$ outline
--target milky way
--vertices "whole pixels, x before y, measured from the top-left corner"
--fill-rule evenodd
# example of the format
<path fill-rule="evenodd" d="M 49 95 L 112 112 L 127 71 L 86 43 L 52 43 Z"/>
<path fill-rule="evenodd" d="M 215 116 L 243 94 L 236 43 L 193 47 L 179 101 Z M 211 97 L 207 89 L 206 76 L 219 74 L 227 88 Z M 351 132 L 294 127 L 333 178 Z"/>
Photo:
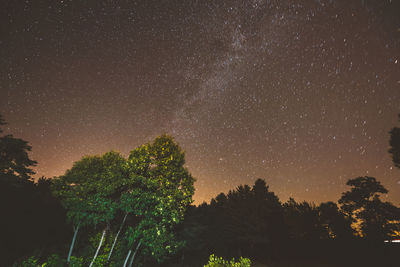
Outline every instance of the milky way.
<path fill-rule="evenodd" d="M 347 188 L 345 184 L 348 179 L 366 175 L 374 176 L 390 190 L 389 199 L 397 205 L 400 200 L 400 171 L 393 166 L 388 150 L 389 130 L 398 125 L 397 116 L 400 108 L 400 2 L 383 0 L 369 1 L 272 1 L 264 0 L 242 1 L 93 1 L 3 1 L 0 8 L 1 35 L 0 42 L 0 111 L 8 122 L 7 131 L 30 142 L 33 147 L 32 158 L 38 161 L 37 175 L 50 177 L 62 174 L 84 155 L 102 153 L 114 148 L 126 155 L 134 148 L 164 133 L 172 134 L 186 152 L 187 166 L 197 179 L 195 199 L 198 203 L 242 184 L 250 184 L 262 177 L 284 202 L 288 197 L 317 202 L 331 200 L 336 201 Z"/>

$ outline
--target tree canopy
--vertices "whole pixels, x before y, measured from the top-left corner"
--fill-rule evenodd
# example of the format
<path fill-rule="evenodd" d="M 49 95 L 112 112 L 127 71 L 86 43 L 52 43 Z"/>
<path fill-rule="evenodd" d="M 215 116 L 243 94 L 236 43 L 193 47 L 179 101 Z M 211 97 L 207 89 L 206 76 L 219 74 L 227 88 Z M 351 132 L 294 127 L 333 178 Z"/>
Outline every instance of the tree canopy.
<path fill-rule="evenodd" d="M 11 134 L 0 137 L 0 173 L 1 179 L 12 179 L 19 178 L 25 180 L 29 180 L 34 173 L 32 167 L 36 166 L 37 162 L 29 158 L 29 153 L 32 148 L 27 141 L 19 138 L 16 138 Z M 6 125 L 7 124 L 0 113 L 0 133 L 3 132 L 1 128 L 2 125 Z"/>
<path fill-rule="evenodd" d="M 347 185 L 351 186 L 350 191 L 344 192 L 339 200 L 342 210 L 350 215 L 354 215 L 361 223 L 361 231 L 362 235 L 370 239 L 383 240 L 391 237 L 399 227 L 400 214 L 399 209 L 389 202 L 385 202 L 380 199 L 381 195 L 388 193 L 388 190 L 378 181 L 373 177 L 364 176 L 348 180 Z"/>
<path fill-rule="evenodd" d="M 173 228 L 182 221 L 187 207 L 191 204 L 194 191 L 194 179 L 185 167 L 184 153 L 171 137 L 162 134 L 151 143 L 145 144 L 131 151 L 127 160 L 117 152 L 112 151 L 99 156 L 87 156 L 74 163 L 73 167 L 55 181 L 54 186 L 54 192 L 61 200 L 66 209 L 69 220 L 74 226 L 75 232 L 70 249 L 72 251 L 79 227 L 83 227 L 95 229 L 99 226 L 104 228 L 94 257 L 91 263 L 93 265 L 100 251 L 107 231 L 111 231 L 112 241 L 111 249 L 107 258 L 113 262 L 119 260 L 111 256 L 114 248 L 118 250 L 117 254 L 128 253 L 124 263 L 131 266 L 139 249 L 145 254 L 151 257 L 157 262 L 161 262 L 181 247 L 183 243 L 175 238 Z M 123 231 L 123 238 L 117 243 L 121 231 Z M 70 260 L 71 252 L 67 258 Z"/>
<path fill-rule="evenodd" d="M 283 204 L 263 179 L 256 179 L 253 185 L 240 185 L 226 193 L 220 193 L 208 203 L 192 206 L 195 180 L 185 166 L 185 154 L 172 137 L 163 135 L 132 150 L 126 158 L 117 152 L 112 151 L 99 155 L 84 156 L 62 175 L 53 179 L 39 179 L 35 184 L 31 176 L 36 162 L 29 159 L 30 147 L 26 141 L 7 135 L 0 139 L 2 158 L 0 171 L 1 195 L 1 212 L 14 227 L 10 227 L 2 221 L 1 229 L 9 229 L 0 240 L 0 251 L 20 247 L 27 252 L 32 251 L 33 244 L 40 249 L 48 245 L 52 249 L 43 249 L 38 258 L 30 257 L 22 266 L 35 266 L 40 263 L 47 266 L 117 266 L 130 267 L 134 265 L 151 266 L 180 262 L 182 267 L 191 261 L 197 266 L 199 257 L 205 260 L 212 253 L 229 258 L 242 256 L 268 260 L 291 253 L 308 258 L 311 251 L 318 251 L 311 256 L 326 256 L 324 247 L 334 248 L 335 254 L 346 253 L 353 256 L 353 251 L 347 252 L 348 248 L 358 247 L 367 240 L 378 244 L 399 234 L 400 209 L 389 202 L 384 202 L 381 197 L 389 192 L 376 178 L 367 176 L 347 180 L 350 189 L 343 193 L 337 204 L 331 201 L 317 205 L 311 202 L 290 199 Z M 392 130 L 391 151 L 395 165 L 397 158 L 396 132 Z M 63 245 L 55 250 L 62 253 L 50 255 L 56 239 Z M 209 264 L 221 264 L 222 258 L 213 257 Z M 352 229 L 352 222 L 359 222 L 360 229 Z M 0 115 L 0 126 L 6 124 Z M 363 256 L 365 247 L 360 247 L 359 251 Z M 228 264 L 241 265 L 233 260 Z M 23 227 L 28 220 L 31 227 Z M 64 226 L 66 221 L 70 224 L 69 229 Z M 11 200 L 14 206 L 6 205 Z M 356 236 L 355 230 L 362 234 Z"/>

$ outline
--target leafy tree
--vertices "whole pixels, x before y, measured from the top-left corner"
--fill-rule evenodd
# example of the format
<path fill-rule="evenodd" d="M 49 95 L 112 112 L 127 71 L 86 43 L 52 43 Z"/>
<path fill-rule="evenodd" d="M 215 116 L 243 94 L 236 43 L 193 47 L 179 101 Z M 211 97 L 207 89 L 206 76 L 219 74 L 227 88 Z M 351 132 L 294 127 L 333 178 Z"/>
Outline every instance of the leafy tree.
<path fill-rule="evenodd" d="M 15 178 L 20 178 L 24 180 L 29 180 L 34 173 L 32 167 L 36 166 L 37 162 L 30 159 L 28 154 L 31 150 L 31 146 L 24 139 L 15 138 L 10 134 L 0 137 L 0 179 L 4 179 L 15 180 Z M 0 113 L 0 127 L 6 124 Z M 4 132 L 0 128 L 0 133 Z"/>
<path fill-rule="evenodd" d="M 389 192 L 383 185 L 373 177 L 364 176 L 348 180 L 347 185 L 351 186 L 351 190 L 343 193 L 339 201 L 341 205 L 342 210 L 348 214 L 349 216 L 354 215 L 357 219 L 361 221 L 361 229 L 362 235 L 369 239 L 378 240 L 383 240 L 393 235 L 395 231 L 399 229 L 398 221 L 400 220 L 400 215 L 399 208 L 396 207 L 389 202 L 383 202 L 380 198 L 381 194 L 385 194 Z"/>
<path fill-rule="evenodd" d="M 84 226 L 94 228 L 98 226 L 104 227 L 101 236 L 97 235 L 99 242 L 90 266 L 105 261 L 111 264 L 122 264 L 121 259 L 110 259 L 114 249 L 125 251 L 129 254 L 124 261 L 124 266 L 132 266 L 140 248 L 145 255 L 150 255 L 155 261 L 160 262 L 176 251 L 182 246 L 183 242 L 176 240 L 174 232 L 175 228 L 183 219 L 184 212 L 191 202 L 194 191 L 193 178 L 184 166 L 184 154 L 171 137 L 164 135 L 157 138 L 154 142 L 142 146 L 132 151 L 127 161 L 116 152 L 110 152 L 100 156 L 88 156 L 74 163 L 73 167 L 62 176 L 57 179 L 53 187 L 56 195 L 61 199 L 64 206 L 67 210 L 68 219 L 74 225 L 74 236 L 71 243 L 67 261 L 70 262 L 73 248 L 79 228 Z M 99 255 L 102 246 L 106 241 L 106 232 L 113 229 L 116 231 L 110 240 L 110 247 L 106 247 L 107 254 Z M 118 245 L 118 238 L 126 223 L 127 227 L 123 239 Z M 116 222 L 119 227 L 114 227 Z M 97 260 L 98 255 L 102 260 Z M 116 254 L 121 255 L 121 251 Z"/>
<path fill-rule="evenodd" d="M 391 153 L 393 162 L 394 163 L 396 167 L 400 168 L 400 128 L 396 127 L 395 127 L 389 132 L 390 134 L 390 142 L 389 140 L 390 146 L 389 153 Z M 400 113 L 399 115 L 399 122 L 400 120 Z"/>
<path fill-rule="evenodd" d="M 194 192 L 194 179 L 184 166 L 184 154 L 179 146 L 174 142 L 173 138 L 163 135 L 155 139 L 153 143 L 146 144 L 132 151 L 129 156 L 128 161 L 129 176 L 132 189 L 124 195 L 125 199 L 131 201 L 132 212 L 135 216 L 130 225 L 131 232 L 128 236 L 130 246 L 127 259 L 132 252 L 134 243 L 138 244 L 130 260 L 130 266 L 141 245 L 144 253 L 149 255 L 157 261 L 162 262 L 169 255 L 175 252 L 182 244 L 174 238 L 173 230 L 176 225 L 182 221 L 186 209 L 192 202 L 192 196 Z"/>
<path fill-rule="evenodd" d="M 67 259 L 69 263 L 78 231 L 80 227 L 89 226 L 95 227 L 99 225 L 104 227 L 103 233 L 91 264 L 93 264 L 101 248 L 107 230 L 112 219 L 114 219 L 115 214 L 119 197 L 117 195 L 124 182 L 125 168 L 125 160 L 118 152 L 108 152 L 101 156 L 90 156 L 84 157 L 79 161 L 74 163 L 73 167 L 57 180 L 54 187 L 54 192 L 61 199 L 64 206 L 67 210 L 67 216 L 74 228 L 74 233 Z"/>
<path fill-rule="evenodd" d="M 55 181 L 54 187 L 54 193 L 57 197 L 61 199 L 61 202 L 67 211 L 67 217 L 68 221 L 72 224 L 73 228 L 73 236 L 67 258 L 67 262 L 70 262 L 77 235 L 80 228 L 90 224 L 90 220 L 88 218 L 88 210 L 87 208 L 88 204 L 88 200 L 80 186 L 73 184 L 69 184 L 65 179 L 61 178 L 61 179 Z"/>

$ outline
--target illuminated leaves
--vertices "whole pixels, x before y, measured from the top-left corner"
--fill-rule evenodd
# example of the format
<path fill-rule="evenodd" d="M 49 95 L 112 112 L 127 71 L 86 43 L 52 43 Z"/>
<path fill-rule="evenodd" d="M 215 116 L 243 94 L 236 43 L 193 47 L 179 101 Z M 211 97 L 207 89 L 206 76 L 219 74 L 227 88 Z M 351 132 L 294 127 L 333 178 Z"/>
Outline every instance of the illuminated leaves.
<path fill-rule="evenodd" d="M 142 241 L 144 251 L 158 261 L 161 261 L 184 244 L 175 240 L 173 232 L 173 227 L 179 223 L 183 218 L 184 212 L 189 204 L 192 203 L 192 196 L 194 192 L 194 179 L 184 167 L 184 154 L 171 137 L 164 135 L 155 139 L 153 143 L 144 145 L 132 151 L 129 156 L 128 161 L 129 176 L 134 187 L 130 190 L 121 196 L 121 207 L 124 211 L 131 212 L 142 219 L 134 228 L 131 228 L 128 240 L 134 239 L 133 236 Z"/>
<path fill-rule="evenodd" d="M 123 213 L 128 217 L 124 237 L 124 246 L 118 248 L 130 251 L 134 245 L 141 241 L 143 252 L 160 262 L 184 244 L 175 240 L 173 231 L 175 226 L 183 220 L 185 210 L 192 201 L 194 190 L 194 179 L 184 166 L 184 153 L 171 137 L 164 135 L 155 139 L 153 143 L 146 144 L 134 149 L 126 161 L 119 153 L 111 151 L 100 156 L 87 156 L 74 163 L 73 167 L 55 181 L 53 189 L 55 194 L 61 199 L 64 206 L 67 210 L 67 215 L 72 224 L 81 226 L 112 225 L 117 219 L 117 214 Z M 122 222 L 119 229 L 123 228 L 124 222 Z"/>

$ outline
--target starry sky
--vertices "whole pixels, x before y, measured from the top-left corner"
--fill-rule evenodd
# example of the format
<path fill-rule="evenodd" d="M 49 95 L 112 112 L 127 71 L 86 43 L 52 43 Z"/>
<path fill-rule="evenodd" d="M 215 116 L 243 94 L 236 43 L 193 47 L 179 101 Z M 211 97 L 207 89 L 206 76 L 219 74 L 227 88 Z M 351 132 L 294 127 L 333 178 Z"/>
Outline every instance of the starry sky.
<path fill-rule="evenodd" d="M 171 134 L 185 151 L 187 167 L 197 179 L 194 199 L 198 204 L 241 184 L 251 184 L 258 178 L 264 178 L 283 202 L 290 198 L 318 202 L 338 199 L 348 188 L 345 184 L 348 179 L 366 175 L 374 176 L 389 189 L 388 199 L 396 205 L 400 204 L 400 170 L 395 168 L 388 153 L 389 129 L 400 124 L 397 116 L 400 112 L 400 0 L 308 0 L 302 1 L 274 0 L 151 0 L 135 1 L 63 0 L 33 1 L 5 0 L 0 5 L 0 112 L 7 121 L 6 132 L 29 141 L 33 148 L 31 158 L 37 160 L 36 177 L 61 175 L 84 155 L 103 153 L 113 149 L 127 156 L 129 151 L 163 133 Z"/>

